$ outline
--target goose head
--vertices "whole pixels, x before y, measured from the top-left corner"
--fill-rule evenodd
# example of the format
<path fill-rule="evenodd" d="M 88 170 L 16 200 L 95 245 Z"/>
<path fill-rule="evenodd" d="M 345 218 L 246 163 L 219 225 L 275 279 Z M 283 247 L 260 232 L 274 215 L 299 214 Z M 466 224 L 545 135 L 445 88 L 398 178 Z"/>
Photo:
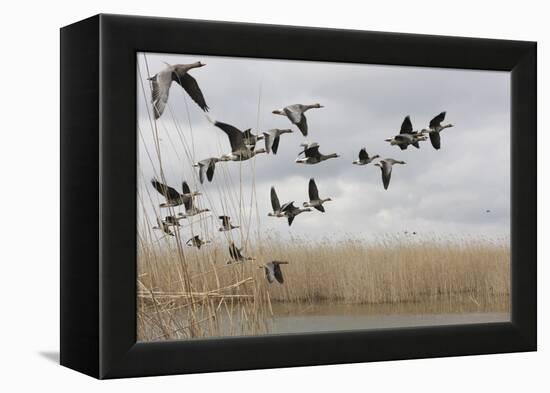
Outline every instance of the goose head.
<path fill-rule="evenodd" d="M 309 158 L 298 158 L 294 161 L 297 163 L 301 163 L 303 164 L 307 163 L 308 159 Z"/>
<path fill-rule="evenodd" d="M 323 108 L 324 106 L 318 103 L 316 103 L 310 106 L 313 108 Z"/>
<path fill-rule="evenodd" d="M 293 130 L 289 129 L 278 129 L 279 133 L 282 134 L 289 133 L 293 133 Z"/>
<path fill-rule="evenodd" d="M 194 63 L 190 64 L 191 68 L 197 68 L 205 66 L 206 64 L 203 63 L 199 61 Z"/>
<path fill-rule="evenodd" d="M 283 110 L 274 110 L 273 109 L 272 114 L 283 115 L 285 115 L 286 117 L 286 115 Z"/>

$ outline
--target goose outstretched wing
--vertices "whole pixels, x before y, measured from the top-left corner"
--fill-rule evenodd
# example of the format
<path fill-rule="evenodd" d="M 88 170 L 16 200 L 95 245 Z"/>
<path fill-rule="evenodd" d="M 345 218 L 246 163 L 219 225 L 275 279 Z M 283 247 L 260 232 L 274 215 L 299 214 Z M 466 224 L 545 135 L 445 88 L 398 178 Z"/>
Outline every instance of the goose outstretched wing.
<path fill-rule="evenodd" d="M 446 113 L 445 111 L 439 114 L 432 119 L 429 124 L 429 128 L 433 129 L 440 126 L 442 121 L 444 121 Z"/>
<path fill-rule="evenodd" d="M 174 79 L 177 83 L 181 85 L 194 102 L 205 112 L 208 112 L 209 108 L 206 103 L 202 92 L 196 80 L 187 72 L 176 71 L 173 72 L 177 75 Z"/>
<path fill-rule="evenodd" d="M 318 158 L 320 157 L 319 146 L 318 144 L 314 143 L 307 147 L 303 152 L 307 158 Z"/>
<path fill-rule="evenodd" d="M 308 187 L 309 197 L 310 201 L 319 200 L 318 189 L 315 182 L 313 178 L 312 177 L 309 181 L 309 189 Z"/>
<path fill-rule="evenodd" d="M 151 182 L 154 188 L 162 195 L 168 200 L 174 200 L 179 198 L 180 196 L 179 192 L 175 190 L 175 189 L 160 182 L 155 179 L 152 179 Z"/>
<path fill-rule="evenodd" d="M 283 284 L 284 283 L 284 279 L 281 267 L 279 263 L 272 263 L 273 267 L 273 271 L 275 279 L 281 284 Z"/>
<path fill-rule="evenodd" d="M 280 211 L 281 208 L 279 200 L 274 187 L 271 187 L 271 191 L 270 193 L 272 208 L 274 212 L 279 211 Z"/>
<path fill-rule="evenodd" d="M 384 188 L 386 190 L 389 186 L 392 170 L 392 165 L 387 163 L 388 162 L 382 162 L 381 173 L 382 171 L 382 177 Z"/>
<path fill-rule="evenodd" d="M 208 167 L 206 171 L 207 178 L 209 182 L 211 182 L 213 178 L 215 170 L 215 166 L 216 164 L 214 160 L 210 160 L 208 164 Z"/>
<path fill-rule="evenodd" d="M 400 133 L 401 134 L 409 134 L 413 132 L 413 129 L 411 119 L 410 121 L 410 116 L 406 116 L 401 126 Z"/>
<path fill-rule="evenodd" d="M 161 116 L 164 111 L 169 95 L 169 90 L 172 82 L 171 75 L 170 71 L 161 71 L 149 80 L 151 80 L 152 96 L 152 103 L 154 114 L 155 119 L 157 119 Z"/>
<path fill-rule="evenodd" d="M 359 160 L 362 161 L 368 160 L 369 157 L 367 151 L 366 153 L 366 148 L 362 148 L 359 153 Z"/>
<path fill-rule="evenodd" d="M 225 132 L 229 139 L 230 144 L 233 151 L 237 151 L 246 148 L 244 141 L 243 133 L 235 127 L 226 123 L 216 121 L 214 124 L 223 131 Z"/>
<path fill-rule="evenodd" d="M 430 141 L 434 149 L 440 149 L 440 136 L 439 132 L 430 132 L 429 135 Z"/>
<path fill-rule="evenodd" d="M 304 136 L 307 136 L 308 130 L 307 120 L 300 105 L 292 105 L 283 109 L 285 113 L 292 123 L 296 125 L 300 130 Z"/>

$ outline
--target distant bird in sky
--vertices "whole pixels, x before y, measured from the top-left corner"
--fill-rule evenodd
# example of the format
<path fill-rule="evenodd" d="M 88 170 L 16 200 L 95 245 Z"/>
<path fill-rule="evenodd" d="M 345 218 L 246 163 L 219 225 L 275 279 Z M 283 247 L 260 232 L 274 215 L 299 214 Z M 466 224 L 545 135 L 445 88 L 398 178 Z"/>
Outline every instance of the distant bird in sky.
<path fill-rule="evenodd" d="M 305 112 L 310 109 L 317 108 L 323 108 L 323 106 L 318 103 L 310 105 L 296 104 L 288 106 L 280 110 L 275 110 L 271 112 L 274 114 L 285 116 L 290 120 L 292 124 L 296 125 L 300 130 L 304 136 L 308 136 L 308 127 L 307 120 L 305 116 Z"/>
<path fill-rule="evenodd" d="M 272 208 L 272 212 L 268 212 L 268 216 L 277 217 L 285 217 L 284 211 L 283 213 L 278 197 L 275 189 L 273 186 L 271 187 L 270 196 Z"/>
<path fill-rule="evenodd" d="M 179 222 L 179 221 L 181 218 L 182 217 L 177 217 L 170 215 L 168 217 L 167 215 L 163 221 L 168 225 L 171 226 L 181 226 Z"/>
<path fill-rule="evenodd" d="M 397 160 L 390 158 L 386 158 L 374 164 L 376 166 L 380 167 L 382 173 L 382 177 L 384 188 L 385 189 L 387 190 L 389 186 L 390 181 L 392 172 L 392 166 L 395 164 L 407 164 L 403 161 Z"/>
<path fill-rule="evenodd" d="M 308 212 L 312 210 L 309 208 L 301 208 L 294 206 L 294 201 L 291 202 L 287 203 L 282 206 L 281 209 L 288 221 L 288 225 L 291 226 L 293 221 L 296 216 L 304 212 Z"/>
<path fill-rule="evenodd" d="M 187 218 L 200 214 L 204 212 L 208 212 L 211 211 L 207 208 L 199 209 L 201 208 L 196 207 L 194 202 L 194 198 L 188 198 L 184 203 L 185 210 L 185 214 L 181 213 L 178 213 L 178 216 L 183 218 Z"/>
<path fill-rule="evenodd" d="M 171 65 L 167 63 L 165 68 L 153 76 L 147 79 L 151 81 L 152 89 L 152 102 L 155 119 L 158 119 L 163 113 L 168 100 L 170 87 L 173 81 L 177 82 L 197 104 L 203 111 L 207 112 L 209 108 L 206 103 L 202 92 L 197 82 L 188 72 L 191 69 L 205 66 L 201 61 L 190 64 L 181 64 Z"/>
<path fill-rule="evenodd" d="M 368 152 L 367 154 L 366 148 L 362 148 L 359 152 L 358 159 L 354 160 L 352 163 L 356 165 L 366 165 L 373 161 L 375 159 L 381 157 L 378 155 L 374 155 L 371 157 L 369 157 Z"/>
<path fill-rule="evenodd" d="M 309 202 L 304 202 L 303 205 L 305 207 L 312 207 L 322 212 L 326 212 L 322 204 L 333 199 L 327 198 L 323 199 L 319 197 L 318 189 L 314 179 L 312 177 L 309 181 L 308 194 L 309 192 Z"/>
<path fill-rule="evenodd" d="M 422 132 L 413 131 L 412 123 L 410 119 L 410 116 L 406 116 L 401 126 L 400 133 L 392 138 L 386 139 L 385 141 L 390 143 L 390 145 L 397 145 L 402 150 L 406 150 L 409 145 L 412 145 L 417 148 L 420 148 L 419 141 L 425 141 L 427 138 Z"/>
<path fill-rule="evenodd" d="M 173 188 L 167 185 L 162 183 L 155 179 L 152 179 L 151 182 L 153 186 L 159 193 L 165 197 L 166 202 L 159 205 L 161 208 L 168 207 L 173 207 L 181 205 L 185 203 L 191 199 L 195 196 L 200 195 L 200 193 L 195 191 L 191 192 L 187 182 L 182 182 L 182 192 L 181 194 Z"/>
<path fill-rule="evenodd" d="M 226 264 L 231 264 L 234 262 L 242 262 L 250 260 L 254 260 L 255 258 L 244 256 L 242 253 L 242 249 L 237 247 L 232 241 L 229 246 L 229 252 L 231 259 L 226 262 Z"/>
<path fill-rule="evenodd" d="M 223 131 L 228 137 L 231 147 L 232 152 L 224 155 L 219 159 L 222 161 L 244 161 L 253 157 L 257 154 L 267 152 L 263 148 L 256 150 L 252 147 L 252 148 L 245 143 L 245 135 L 246 134 L 230 124 L 214 121 L 214 125 Z"/>
<path fill-rule="evenodd" d="M 209 182 L 211 182 L 214 176 L 215 168 L 216 163 L 220 161 L 220 159 L 215 157 L 209 157 L 211 158 L 204 159 L 193 164 L 193 166 L 199 168 L 199 179 L 202 185 L 204 183 L 205 175 Z"/>
<path fill-rule="evenodd" d="M 186 244 L 191 247 L 195 247 L 200 250 L 201 247 L 206 244 L 211 243 L 211 241 L 209 240 L 202 240 L 199 235 L 196 235 L 188 240 L 187 240 Z"/>
<path fill-rule="evenodd" d="M 486 213 L 490 213 L 492 211 L 488 209 L 487 208 Z"/>
<path fill-rule="evenodd" d="M 339 156 L 338 154 L 334 153 L 326 155 L 319 153 L 319 144 L 314 142 L 315 143 L 304 144 L 300 145 L 305 149 L 298 155 L 304 154 L 305 157 L 303 158 L 298 157 L 295 161 L 297 163 L 312 165 L 333 158 L 338 158 Z"/>
<path fill-rule="evenodd" d="M 440 133 L 446 128 L 453 127 L 453 124 L 447 124 L 443 125 L 440 123 L 444 121 L 446 114 L 445 110 L 439 114 L 432 119 L 429 124 L 429 129 L 423 129 L 421 133 L 428 133 L 432 146 L 436 149 L 440 149 L 441 145 L 441 140 Z"/>
<path fill-rule="evenodd" d="M 275 280 L 281 284 L 285 283 L 281 268 L 281 265 L 289 263 L 285 261 L 271 261 L 264 265 L 258 266 L 264 269 L 266 279 L 271 285 Z"/>
<path fill-rule="evenodd" d="M 290 133 L 294 132 L 290 129 L 272 129 L 263 133 L 264 137 L 266 151 L 269 153 L 273 152 L 273 154 L 277 154 L 280 138 L 281 134 Z"/>
<path fill-rule="evenodd" d="M 239 228 L 239 226 L 236 226 L 232 225 L 230 221 L 232 219 L 228 216 L 224 215 L 220 216 L 219 215 L 219 219 L 222 221 L 222 225 L 219 229 L 219 231 L 230 231 L 230 230 Z"/>
<path fill-rule="evenodd" d="M 156 226 L 152 228 L 156 230 L 160 230 L 166 235 L 171 236 L 175 236 L 173 232 L 170 229 L 170 225 L 167 223 L 163 221 L 161 221 L 157 216 L 157 226 Z"/>

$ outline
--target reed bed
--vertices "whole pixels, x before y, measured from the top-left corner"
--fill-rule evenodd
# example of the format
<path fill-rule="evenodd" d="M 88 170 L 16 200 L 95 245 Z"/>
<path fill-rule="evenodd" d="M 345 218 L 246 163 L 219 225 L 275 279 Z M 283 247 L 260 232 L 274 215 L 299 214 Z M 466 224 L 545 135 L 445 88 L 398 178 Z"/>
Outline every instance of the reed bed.
<path fill-rule="evenodd" d="M 164 322 L 157 321 L 156 325 L 165 324 L 168 331 L 194 323 L 189 313 L 182 313 L 182 309 L 191 308 L 191 302 L 195 302 L 198 318 L 204 326 L 208 318 L 222 324 L 199 328 L 200 333 L 184 333 L 186 337 L 268 333 L 273 303 L 300 303 L 305 307 L 323 302 L 354 304 L 392 304 L 413 303 L 436 304 L 443 301 L 459 304 L 469 301 L 485 311 L 495 303 L 495 308 L 502 309 L 502 303 L 507 301 L 510 289 L 509 247 L 507 241 L 453 240 L 430 239 L 419 241 L 413 241 L 398 236 L 369 242 L 357 240 L 337 241 L 314 241 L 303 239 L 295 239 L 289 243 L 267 238 L 262 249 L 253 247 L 246 251 L 258 260 L 226 265 L 228 257 L 226 248 L 212 245 L 208 250 L 189 250 L 186 260 L 192 290 L 181 290 L 182 267 L 177 263 L 177 256 L 166 251 L 153 255 L 142 249 L 139 260 L 140 286 L 138 290 L 140 323 L 142 338 L 164 337 L 150 321 L 160 317 Z M 290 263 L 283 267 L 285 284 L 267 283 L 259 266 L 270 260 L 284 260 Z"/>

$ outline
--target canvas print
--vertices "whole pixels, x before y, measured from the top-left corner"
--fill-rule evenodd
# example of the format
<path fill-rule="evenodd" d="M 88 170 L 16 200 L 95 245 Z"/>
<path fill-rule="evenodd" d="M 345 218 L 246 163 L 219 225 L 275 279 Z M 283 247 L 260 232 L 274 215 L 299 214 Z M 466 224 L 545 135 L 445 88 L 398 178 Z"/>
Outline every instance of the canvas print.
<path fill-rule="evenodd" d="M 497 322 L 510 320 L 510 76 L 508 72 L 209 56 L 188 54 L 138 53 L 136 58 L 137 124 L 137 340 L 149 341 Z"/>

